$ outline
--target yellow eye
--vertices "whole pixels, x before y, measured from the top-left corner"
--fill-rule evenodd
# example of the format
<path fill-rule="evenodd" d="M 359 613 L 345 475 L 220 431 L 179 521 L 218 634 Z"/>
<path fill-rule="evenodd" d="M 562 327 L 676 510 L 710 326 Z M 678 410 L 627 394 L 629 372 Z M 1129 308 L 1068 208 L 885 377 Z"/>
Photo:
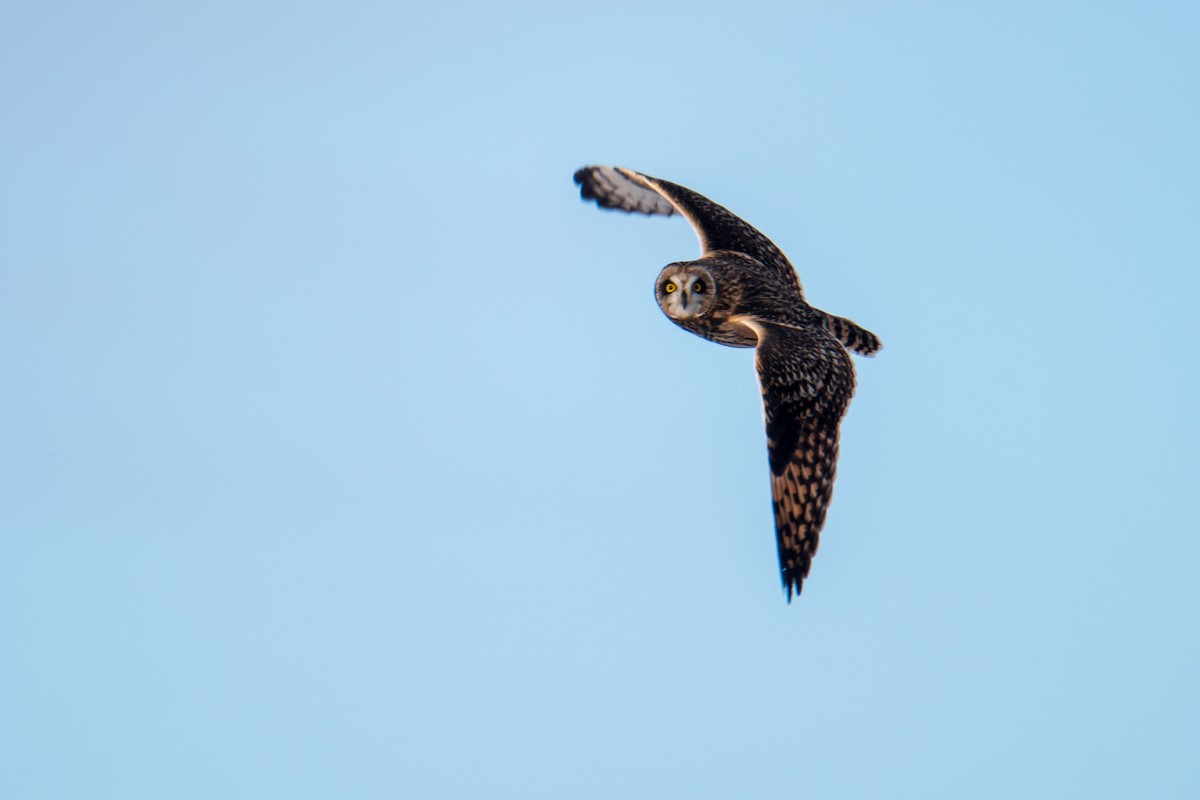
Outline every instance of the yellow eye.
<path fill-rule="evenodd" d="M 698 280 L 693 283 L 692 290 L 697 293 L 703 293 L 705 290 L 704 282 Z"/>
<path fill-rule="evenodd" d="M 668 281 L 663 287 L 665 292 L 669 294 L 674 292 L 677 288 L 676 284 L 672 282 Z"/>

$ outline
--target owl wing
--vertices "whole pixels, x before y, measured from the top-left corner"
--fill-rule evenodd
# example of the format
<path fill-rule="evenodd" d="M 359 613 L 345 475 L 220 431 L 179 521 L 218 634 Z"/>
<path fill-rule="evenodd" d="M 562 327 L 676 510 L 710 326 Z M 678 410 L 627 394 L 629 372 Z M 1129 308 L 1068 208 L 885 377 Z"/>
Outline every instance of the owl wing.
<path fill-rule="evenodd" d="M 603 166 L 587 166 L 575 171 L 574 180 L 580 186 L 582 199 L 596 201 L 600 207 L 654 215 L 681 214 L 692 226 L 698 238 L 703 257 L 714 251 L 733 251 L 749 255 L 780 275 L 800 293 L 801 287 L 796 272 L 785 256 L 766 236 L 726 209 L 692 190 L 621 167 Z"/>
<path fill-rule="evenodd" d="M 756 365 L 763 397 L 780 568 L 789 603 L 794 592 L 798 596 L 817 549 L 819 536 L 831 497 L 836 468 L 840 423 L 854 390 L 854 370 L 846 350 L 822 328 L 794 327 L 759 321 L 760 337 L 756 352 Z"/>

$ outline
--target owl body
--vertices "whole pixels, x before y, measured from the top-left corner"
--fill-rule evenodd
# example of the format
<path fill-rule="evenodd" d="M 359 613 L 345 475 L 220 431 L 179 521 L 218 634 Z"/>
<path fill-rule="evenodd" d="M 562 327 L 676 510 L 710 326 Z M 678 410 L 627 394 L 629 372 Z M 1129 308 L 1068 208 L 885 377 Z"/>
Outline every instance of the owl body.
<path fill-rule="evenodd" d="M 584 199 L 593 199 L 603 207 L 661 215 L 681 214 L 691 223 L 701 243 L 701 259 L 667 264 L 656 279 L 655 294 L 659 307 L 673 323 L 696 335 L 732 347 L 755 347 L 755 365 L 763 398 L 777 544 L 781 576 L 789 602 L 807 577 L 830 501 L 837 463 L 839 427 L 854 391 L 855 375 L 848 351 L 871 356 L 882 347 L 875 335 L 844 318 L 831 315 L 807 304 L 796 272 L 781 251 L 762 234 L 729 211 L 689 189 L 622 168 L 592 166 L 574 174 Z"/>
<path fill-rule="evenodd" d="M 789 326 L 813 325 L 812 311 L 798 290 L 754 258 L 740 253 L 717 252 L 695 261 L 670 263 L 659 274 L 655 287 L 656 300 L 666 316 L 682 328 L 709 340 L 732 347 L 757 347 L 762 333 L 759 322 L 772 322 Z"/>

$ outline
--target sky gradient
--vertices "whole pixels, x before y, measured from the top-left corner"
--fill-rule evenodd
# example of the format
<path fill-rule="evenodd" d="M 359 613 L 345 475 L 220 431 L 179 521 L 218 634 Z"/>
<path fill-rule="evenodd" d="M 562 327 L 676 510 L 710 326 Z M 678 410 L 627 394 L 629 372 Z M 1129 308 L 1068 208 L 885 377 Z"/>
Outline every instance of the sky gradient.
<path fill-rule="evenodd" d="M 570 7 L 223 2 L 81 4 L 10 1 L 0 8 L 0 579 L 0 796 L 18 798 L 436 798 L 441 797 L 1188 798 L 1200 796 L 1200 589 L 1197 585 L 1197 295 L 1200 290 L 1200 11 L 1190 3 L 820 4 L 589 4 Z M 760 401 L 750 351 L 718 347 L 675 328 L 654 305 L 653 280 L 664 263 L 696 257 L 695 237 L 682 221 L 603 212 L 579 200 L 571 173 L 585 163 L 623 165 L 700 190 L 760 228 L 792 258 L 811 303 L 877 332 L 884 351 L 856 362 L 860 385 L 845 422 L 834 499 L 805 593 L 789 607 L 778 582 Z"/>

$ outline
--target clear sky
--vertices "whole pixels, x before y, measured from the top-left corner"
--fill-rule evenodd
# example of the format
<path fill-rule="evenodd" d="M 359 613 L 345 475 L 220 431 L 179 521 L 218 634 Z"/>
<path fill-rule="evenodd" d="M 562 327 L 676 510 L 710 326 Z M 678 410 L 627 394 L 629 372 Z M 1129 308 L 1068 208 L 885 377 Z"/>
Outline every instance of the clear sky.
<path fill-rule="evenodd" d="M 11 0 L 0 6 L 0 790 L 4 798 L 1104 798 L 1200 796 L 1200 632 L 1196 300 L 1200 287 L 1200 13 L 1194 3 L 691 3 L 73 3 Z M 604 212 L 579 201 L 571 172 L 585 163 L 621 164 L 695 188 L 750 220 L 790 254 L 812 303 L 875 330 L 886 349 L 858 366 L 833 505 L 805 594 L 788 606 L 778 581 L 760 404 L 750 351 L 716 347 L 669 324 L 652 300 L 661 265 L 698 254 L 685 222 Z"/>

